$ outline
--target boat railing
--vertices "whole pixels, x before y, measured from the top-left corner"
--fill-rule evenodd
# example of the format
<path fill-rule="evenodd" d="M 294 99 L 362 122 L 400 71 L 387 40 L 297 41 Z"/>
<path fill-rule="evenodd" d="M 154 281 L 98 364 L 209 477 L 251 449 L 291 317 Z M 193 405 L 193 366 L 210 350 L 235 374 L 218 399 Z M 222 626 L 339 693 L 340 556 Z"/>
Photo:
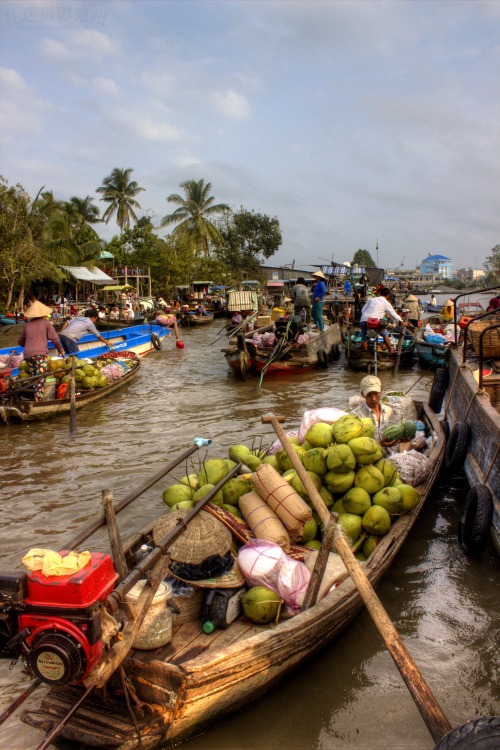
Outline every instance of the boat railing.
<path fill-rule="evenodd" d="M 454 334 L 455 341 L 458 346 L 458 318 L 457 311 L 459 307 L 457 304 L 458 300 L 471 295 L 471 293 L 483 293 L 500 289 L 500 285 L 495 285 L 495 286 L 487 288 L 470 291 L 457 295 L 453 300 L 454 304 L 453 314 Z M 484 315 L 479 315 L 474 317 L 474 320 L 476 320 Z"/>
<path fill-rule="evenodd" d="M 467 360 L 467 354 L 469 335 L 468 337 L 469 329 L 470 325 L 477 322 L 482 319 L 488 317 L 492 317 L 496 314 L 491 311 L 487 311 L 470 319 L 464 326 L 462 357 L 462 363 L 465 364 Z M 455 340 L 458 344 L 456 334 L 455 336 Z M 482 335 L 481 340 L 482 342 Z"/>
<path fill-rule="evenodd" d="M 482 390 L 483 386 L 483 356 L 484 336 L 488 333 L 494 330 L 500 329 L 500 321 L 496 321 L 482 331 L 479 336 L 479 347 L 478 345 L 479 353 L 479 389 Z"/>

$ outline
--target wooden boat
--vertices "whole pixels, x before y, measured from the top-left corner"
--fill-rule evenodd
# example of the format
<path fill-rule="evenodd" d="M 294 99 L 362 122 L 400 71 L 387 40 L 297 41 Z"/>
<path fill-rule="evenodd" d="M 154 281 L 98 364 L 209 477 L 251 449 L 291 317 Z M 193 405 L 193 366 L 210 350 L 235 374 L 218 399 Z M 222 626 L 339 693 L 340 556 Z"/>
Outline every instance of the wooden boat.
<path fill-rule="evenodd" d="M 373 371 L 375 367 L 375 359 L 374 344 L 369 341 L 369 347 L 366 351 L 361 348 L 361 331 L 357 330 L 344 338 L 344 351 L 347 364 L 355 369 Z M 378 339 L 376 357 L 376 370 L 389 370 L 394 368 L 398 355 L 398 348 L 401 332 L 391 330 L 390 335 L 396 341 L 392 352 L 388 352 L 380 336 Z M 415 349 L 415 337 L 406 331 L 404 334 L 399 363 L 399 367 L 408 367 L 412 365 Z"/>
<path fill-rule="evenodd" d="M 125 320 L 121 319 L 115 320 L 108 318 L 103 319 L 99 318 L 96 322 L 96 328 L 100 331 L 116 330 L 144 324 L 145 318 L 141 316 L 141 317 L 130 320 Z"/>
<path fill-rule="evenodd" d="M 152 324 L 148 325 L 138 325 L 119 329 L 115 331 L 103 331 L 102 335 L 116 351 L 130 351 L 141 356 L 145 355 L 156 349 L 161 349 L 162 341 L 171 333 L 170 329 L 159 325 Z M 90 334 L 85 336 L 78 342 L 79 348 L 78 358 L 96 357 L 109 351 L 108 346 L 103 345 L 94 335 Z M 23 354 L 23 349 L 20 345 L 10 347 L 0 348 L 0 355 L 9 355 L 13 352 L 19 354 Z M 58 356 L 53 343 L 48 342 L 48 351 L 50 356 Z"/>
<path fill-rule="evenodd" d="M 433 313 L 441 313 L 444 306 L 440 305 L 434 305 L 428 302 L 424 302 L 423 301 L 422 306 L 426 312 Z"/>
<path fill-rule="evenodd" d="M 446 365 L 450 345 L 449 343 L 437 344 L 425 340 L 423 332 L 419 329 L 415 335 L 415 348 L 418 357 L 423 363 L 433 367 L 442 366 Z"/>
<path fill-rule="evenodd" d="M 194 312 L 190 311 L 183 314 L 181 319 L 181 323 L 185 326 L 195 326 L 204 325 L 210 323 L 214 320 L 214 312 L 208 312 L 205 314 L 199 315 Z"/>
<path fill-rule="evenodd" d="M 222 349 L 224 353 L 229 366 L 236 375 L 244 378 L 250 372 L 280 375 L 289 374 L 299 374 L 311 371 L 317 367 L 327 367 L 329 358 L 335 355 L 335 350 L 339 345 L 341 340 L 340 331 L 338 324 L 329 325 L 323 332 L 312 332 L 310 340 L 303 344 L 299 344 L 293 341 L 286 341 L 278 336 L 278 343 L 272 348 L 265 348 L 261 346 L 256 346 L 251 335 L 238 335 L 236 341 Z"/>
<path fill-rule="evenodd" d="M 447 464 L 464 470 L 472 492 L 470 502 L 468 494 L 462 516 L 471 527 L 463 532 L 467 534 L 474 526 L 476 513 L 492 519 L 489 529 L 498 553 L 500 554 L 500 345 L 480 356 L 478 347 L 473 350 L 466 330 L 463 348 L 451 348 L 449 355 L 449 381 L 444 400 L 444 415 L 450 434 L 446 457 Z M 500 343 L 500 317 L 492 315 L 482 319 L 491 324 L 491 332 L 495 331 Z M 465 513 L 468 502 L 471 507 L 470 512 Z M 478 543 L 478 548 L 485 542 L 482 538 Z M 471 550 L 471 554 L 477 554 L 478 550 Z"/>
<path fill-rule="evenodd" d="M 60 415 L 70 413 L 71 403 L 68 390 L 68 397 L 61 399 L 55 399 L 36 401 L 25 398 L 27 391 L 19 391 L 23 381 L 18 381 L 18 385 L 9 387 L 4 393 L 0 393 L 0 424 L 8 425 L 14 422 L 28 422 L 45 420 Z M 133 380 L 140 370 L 140 358 L 137 355 L 125 358 L 127 362 L 133 362 L 133 366 L 118 380 L 112 382 L 107 386 L 90 390 L 77 390 L 75 398 L 76 409 L 80 409 L 110 395 Z M 109 364 L 116 360 L 110 359 Z"/>
<path fill-rule="evenodd" d="M 61 736 L 69 741 L 98 748 L 132 750 L 171 747 L 221 721 L 274 687 L 296 668 L 327 645 L 350 624 L 363 605 L 361 595 L 350 577 L 310 608 L 276 625 L 254 625 L 244 618 L 237 619 L 225 630 L 216 630 L 210 634 L 203 633 L 201 619 L 189 619 L 174 626 L 172 640 L 164 647 L 151 651 L 130 651 L 122 666 L 135 703 L 144 710 L 135 712 L 133 723 L 124 701 L 107 684 L 107 695 L 91 696 L 61 730 Z M 417 404 L 418 415 L 438 437 L 428 452 L 432 468 L 425 482 L 417 488 L 422 496 L 417 507 L 398 518 L 363 567 L 371 584 L 375 586 L 389 569 L 415 523 L 432 487 L 440 466 L 445 440 L 438 419 L 425 405 Z M 51 689 L 43 699 L 39 710 L 29 710 L 21 714 L 22 721 L 48 732 L 83 695 L 83 688 L 65 686 Z M 126 556 L 128 560 L 141 543 L 151 542 L 153 523 L 132 538 L 126 546 Z"/>

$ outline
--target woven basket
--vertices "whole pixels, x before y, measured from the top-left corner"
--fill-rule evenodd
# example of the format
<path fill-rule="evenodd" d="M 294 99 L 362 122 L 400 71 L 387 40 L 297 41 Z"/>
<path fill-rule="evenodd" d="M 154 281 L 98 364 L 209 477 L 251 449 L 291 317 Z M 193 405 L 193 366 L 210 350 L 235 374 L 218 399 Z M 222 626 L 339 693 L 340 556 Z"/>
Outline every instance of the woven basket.
<path fill-rule="evenodd" d="M 500 328 L 495 328 L 483 336 L 483 357 L 495 359 L 500 358 Z M 479 342 L 482 331 L 497 321 L 491 320 L 488 321 L 482 320 L 470 324 L 469 329 L 470 340 L 476 353 L 479 354 Z"/>

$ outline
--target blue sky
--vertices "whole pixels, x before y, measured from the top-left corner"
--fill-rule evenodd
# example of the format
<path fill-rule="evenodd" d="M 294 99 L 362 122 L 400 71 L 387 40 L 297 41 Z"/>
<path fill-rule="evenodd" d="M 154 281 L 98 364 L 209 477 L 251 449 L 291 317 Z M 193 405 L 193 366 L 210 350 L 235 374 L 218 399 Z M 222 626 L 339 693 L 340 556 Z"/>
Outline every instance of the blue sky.
<path fill-rule="evenodd" d="M 500 239 L 500 2 L 493 0 L 422 2 L 279 0 L 180 0 L 84 2 L 39 0 L 0 2 L 0 172 L 11 183 L 21 182 L 33 197 L 43 184 L 61 199 L 91 195 L 102 208 L 95 190 L 114 167 L 131 167 L 144 192 L 139 195 L 142 209 L 157 221 L 174 208 L 165 200 L 185 179 L 209 180 L 216 201 L 278 217 L 284 244 L 271 263 L 292 263 L 303 269 L 326 260 L 349 261 L 358 248 L 366 248 L 376 259 L 375 244 L 379 243 L 379 266 L 411 268 L 430 252 L 451 256 L 455 268 L 481 264 Z M 98 230 L 108 240 L 117 230 L 115 224 Z"/>

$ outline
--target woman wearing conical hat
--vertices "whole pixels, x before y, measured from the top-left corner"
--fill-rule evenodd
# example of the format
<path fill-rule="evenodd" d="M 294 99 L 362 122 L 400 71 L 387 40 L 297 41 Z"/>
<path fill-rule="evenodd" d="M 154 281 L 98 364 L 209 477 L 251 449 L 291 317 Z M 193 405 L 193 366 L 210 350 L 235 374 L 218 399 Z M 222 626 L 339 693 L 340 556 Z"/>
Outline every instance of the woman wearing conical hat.
<path fill-rule="evenodd" d="M 420 319 L 420 308 L 419 304 L 418 299 L 415 295 L 409 294 L 405 300 L 405 308 L 409 311 L 408 318 L 409 322 L 416 328 Z"/>
<path fill-rule="evenodd" d="M 18 340 L 18 344 L 24 348 L 24 358 L 28 365 L 30 376 L 40 375 L 48 372 L 48 340 L 52 341 L 63 358 L 65 354 L 61 342 L 50 320 L 52 309 L 38 301 L 33 301 L 27 309 L 24 314 L 28 320 Z M 45 378 L 41 378 L 34 383 L 34 396 L 37 401 L 42 400 L 45 382 Z"/>

